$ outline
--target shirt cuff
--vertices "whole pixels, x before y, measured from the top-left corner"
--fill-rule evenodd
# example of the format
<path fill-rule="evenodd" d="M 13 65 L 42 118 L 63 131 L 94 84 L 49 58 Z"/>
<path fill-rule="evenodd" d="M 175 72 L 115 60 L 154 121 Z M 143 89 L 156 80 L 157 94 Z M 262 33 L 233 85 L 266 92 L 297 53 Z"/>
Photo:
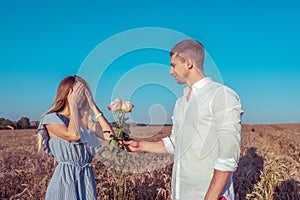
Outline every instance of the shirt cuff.
<path fill-rule="evenodd" d="M 162 138 L 162 140 L 164 143 L 166 149 L 168 153 L 169 153 L 173 154 L 174 152 L 174 147 L 172 142 L 170 138 L 171 137 L 164 137 L 166 138 Z"/>
<path fill-rule="evenodd" d="M 235 171 L 237 169 L 237 165 L 238 167 L 236 160 L 232 158 L 227 158 L 229 159 L 217 159 L 214 166 L 214 169 L 222 171 Z"/>

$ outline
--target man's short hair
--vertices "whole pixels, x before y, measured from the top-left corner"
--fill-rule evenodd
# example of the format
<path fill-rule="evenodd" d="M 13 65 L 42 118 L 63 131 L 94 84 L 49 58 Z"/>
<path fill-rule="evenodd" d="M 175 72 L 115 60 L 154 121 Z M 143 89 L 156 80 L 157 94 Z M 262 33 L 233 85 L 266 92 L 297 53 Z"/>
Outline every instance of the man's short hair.
<path fill-rule="evenodd" d="M 204 54 L 204 46 L 199 42 L 195 40 L 189 39 L 191 40 L 184 40 L 178 43 L 172 48 L 170 52 L 170 56 L 177 55 L 185 59 L 190 59 L 193 63 L 193 65 L 199 69 L 203 70 Z"/>

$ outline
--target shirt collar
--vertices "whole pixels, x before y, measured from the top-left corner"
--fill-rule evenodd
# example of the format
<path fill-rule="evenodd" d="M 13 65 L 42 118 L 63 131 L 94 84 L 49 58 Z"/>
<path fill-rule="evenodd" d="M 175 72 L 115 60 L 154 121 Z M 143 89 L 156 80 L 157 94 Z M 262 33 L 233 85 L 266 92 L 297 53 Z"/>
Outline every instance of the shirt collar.
<path fill-rule="evenodd" d="M 207 77 L 204 78 L 196 82 L 192 85 L 192 88 L 188 87 L 188 86 L 184 88 L 184 96 L 187 96 L 188 94 L 191 90 L 191 89 L 194 90 L 196 89 L 199 90 L 207 85 L 211 80 L 211 78 Z"/>

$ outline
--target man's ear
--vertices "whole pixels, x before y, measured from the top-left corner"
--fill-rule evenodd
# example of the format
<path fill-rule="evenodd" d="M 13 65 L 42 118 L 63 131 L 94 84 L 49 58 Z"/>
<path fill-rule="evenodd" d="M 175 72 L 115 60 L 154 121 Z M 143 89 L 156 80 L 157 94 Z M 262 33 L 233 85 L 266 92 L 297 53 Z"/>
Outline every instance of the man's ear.
<path fill-rule="evenodd" d="M 186 61 L 185 61 L 189 70 L 190 69 L 193 67 L 193 64 L 191 60 L 190 59 L 186 59 Z"/>

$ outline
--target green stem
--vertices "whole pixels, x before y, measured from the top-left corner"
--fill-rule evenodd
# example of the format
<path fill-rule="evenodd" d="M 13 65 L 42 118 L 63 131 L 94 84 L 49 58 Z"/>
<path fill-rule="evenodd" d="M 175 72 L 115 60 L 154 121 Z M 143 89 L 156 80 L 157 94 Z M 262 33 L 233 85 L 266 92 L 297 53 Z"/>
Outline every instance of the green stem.
<path fill-rule="evenodd" d="M 122 158 L 124 165 L 122 167 L 122 174 L 124 182 L 123 194 L 124 200 L 126 200 L 126 189 L 127 191 L 126 182 L 126 176 L 125 161 L 125 152 L 123 149 L 122 154 Z"/>
<path fill-rule="evenodd" d="M 121 136 L 122 130 L 120 129 L 118 129 L 117 137 L 120 138 L 121 138 Z"/>
<path fill-rule="evenodd" d="M 124 149 L 122 149 L 122 161 L 121 172 L 118 183 L 118 200 L 121 200 L 121 188 L 121 183 L 123 183 L 123 189 L 122 193 L 123 198 L 122 200 L 126 200 L 127 199 L 126 196 L 127 187 L 126 178 L 126 174 L 125 163 L 126 157 L 125 153 L 126 153 Z M 118 120 L 117 123 L 118 127 L 117 136 L 118 138 L 122 138 L 125 136 L 121 135 L 123 133 L 122 128 L 125 118 L 125 112 L 121 111 L 116 112 Z"/>
<path fill-rule="evenodd" d="M 126 193 L 127 189 L 126 182 L 126 173 L 125 170 L 123 175 L 124 177 L 124 200 L 126 200 Z"/>
<path fill-rule="evenodd" d="M 127 199 L 126 198 L 126 179 L 124 173 L 126 172 L 122 169 L 119 180 L 118 187 L 118 198 L 119 200 L 121 199 L 121 183 L 123 178 L 124 183 L 124 187 L 122 192 L 123 194 L 122 196 L 124 197 L 123 200 Z"/>
<path fill-rule="evenodd" d="M 119 178 L 118 189 L 118 200 L 122 199 L 121 198 L 121 193 L 120 195 L 121 191 L 121 187 L 120 187 L 122 179 L 122 172 Z"/>

